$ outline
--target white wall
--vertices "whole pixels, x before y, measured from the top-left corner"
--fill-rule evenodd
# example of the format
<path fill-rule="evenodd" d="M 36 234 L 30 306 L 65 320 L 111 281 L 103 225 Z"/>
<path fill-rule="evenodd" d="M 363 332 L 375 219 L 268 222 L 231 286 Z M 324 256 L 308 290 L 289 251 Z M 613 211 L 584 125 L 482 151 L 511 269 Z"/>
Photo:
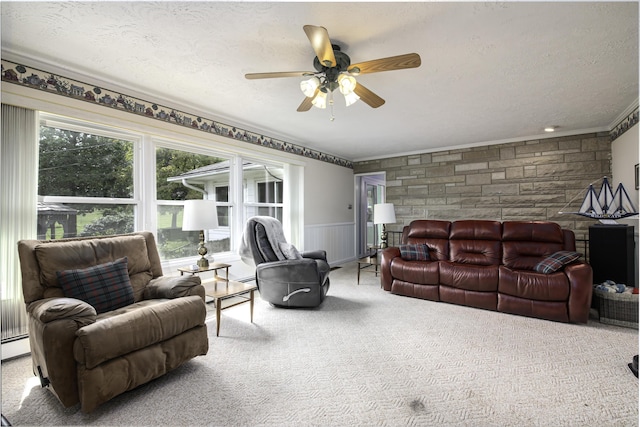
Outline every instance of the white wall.
<path fill-rule="evenodd" d="M 615 140 L 612 143 L 612 187 L 617 186 L 620 182 L 624 186 L 636 208 L 640 210 L 639 201 L 639 191 L 635 189 L 635 165 L 640 162 L 639 143 L 640 145 L 639 129 L 640 125 L 636 124 Z M 640 263 L 639 244 L 639 220 L 637 216 L 626 219 L 618 220 L 619 223 L 624 223 L 635 227 L 635 264 L 636 286 L 639 282 L 639 267 Z"/>
<path fill-rule="evenodd" d="M 327 259 L 332 266 L 341 264 L 355 259 L 354 235 L 355 231 L 354 200 L 354 179 L 353 170 L 324 162 L 308 162 L 305 168 L 304 199 L 304 211 L 305 225 L 303 250 L 323 249 L 327 251 Z"/>
<path fill-rule="evenodd" d="M 314 161 L 309 163 L 305 169 L 305 184 L 304 188 L 305 194 L 305 225 L 352 222 L 354 221 L 354 180 L 353 170 L 324 162 Z"/>
<path fill-rule="evenodd" d="M 639 129 L 640 125 L 636 124 L 634 126 L 612 142 L 612 171 L 613 179 L 611 183 L 615 191 L 615 187 L 619 182 L 623 184 L 636 208 L 638 208 L 639 202 L 639 192 L 635 188 L 634 166 L 639 163 L 639 145 L 640 141 L 639 134 Z"/>

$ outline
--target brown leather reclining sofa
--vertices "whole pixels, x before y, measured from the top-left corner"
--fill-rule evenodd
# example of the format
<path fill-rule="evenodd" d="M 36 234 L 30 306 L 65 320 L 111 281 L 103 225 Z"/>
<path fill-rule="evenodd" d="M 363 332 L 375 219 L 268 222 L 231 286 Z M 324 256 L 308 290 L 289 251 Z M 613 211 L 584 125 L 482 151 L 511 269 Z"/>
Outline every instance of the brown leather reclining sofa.
<path fill-rule="evenodd" d="M 139 232 L 126 235 L 41 241 L 37 240 L 21 240 L 18 245 L 22 274 L 23 291 L 29 323 L 29 334 L 33 371 L 66 408 L 80 402 L 82 411 L 89 412 L 110 399 L 162 375 L 194 357 L 208 352 L 208 339 L 206 323 L 205 291 L 198 276 L 164 277 L 153 234 L 147 232 Z M 115 309 L 105 308 L 93 301 L 94 305 L 75 297 L 66 296 L 59 272 L 71 272 L 67 277 L 80 277 L 79 269 L 86 272 L 89 268 L 102 279 L 120 277 L 120 284 L 126 295 Z M 96 272 L 95 268 L 110 268 L 117 264 L 120 271 Z M 92 279 L 83 274 L 84 284 L 73 285 L 75 291 Z M 115 285 L 107 288 L 111 296 L 116 295 Z"/>
<path fill-rule="evenodd" d="M 558 224 L 550 222 L 466 220 L 452 222 L 436 220 L 417 220 L 404 227 L 400 245 L 427 245 L 428 260 L 402 259 L 400 247 L 389 247 L 381 252 L 381 281 L 384 289 L 396 294 L 414 297 L 563 322 L 586 323 L 589 316 L 592 294 L 592 268 L 587 264 L 576 259 L 554 272 L 543 273 L 536 271 L 536 266 L 551 255 L 564 251 L 575 252 L 575 237 L 573 231 L 562 229 Z"/>

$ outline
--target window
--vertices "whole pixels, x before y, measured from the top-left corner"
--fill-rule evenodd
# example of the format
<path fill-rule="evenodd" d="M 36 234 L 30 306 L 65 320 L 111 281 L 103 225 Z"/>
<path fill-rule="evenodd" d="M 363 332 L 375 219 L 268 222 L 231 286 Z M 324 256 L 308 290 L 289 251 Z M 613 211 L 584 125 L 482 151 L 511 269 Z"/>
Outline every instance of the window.
<path fill-rule="evenodd" d="M 246 218 L 257 215 L 274 217 L 281 221 L 283 217 L 282 213 L 283 205 L 283 179 L 284 171 L 282 167 L 272 166 L 258 163 L 246 162 L 243 166 L 243 174 L 245 209 Z"/>
<path fill-rule="evenodd" d="M 46 120 L 40 127 L 38 193 L 40 200 L 38 204 L 38 239 L 55 239 L 67 237 L 115 234 L 134 231 L 134 219 L 136 207 L 133 176 L 135 139 L 111 136 L 107 133 L 86 129 L 78 130 L 71 124 L 64 125 Z"/>
<path fill-rule="evenodd" d="M 272 181 L 270 182 L 261 182 L 257 183 L 258 193 L 258 202 L 264 204 L 271 204 L 271 206 L 259 206 L 258 211 L 259 215 L 271 216 L 277 218 L 282 222 L 282 207 L 278 207 L 276 204 L 282 204 L 282 198 L 283 188 L 282 181 Z"/>
<path fill-rule="evenodd" d="M 219 225 L 221 227 L 229 227 L 229 206 L 218 206 L 217 209 Z M 215 186 L 215 200 L 218 202 L 229 202 L 229 185 L 225 186 Z"/>
<path fill-rule="evenodd" d="M 224 203 L 224 206 L 217 206 L 217 212 L 211 213 L 218 216 L 219 229 L 205 231 L 206 246 L 210 253 L 228 252 L 231 248 L 230 243 L 229 216 L 230 209 L 228 195 L 230 171 L 230 161 L 226 159 L 172 148 L 158 147 L 156 151 L 156 182 L 158 246 L 162 259 L 166 260 L 194 256 L 199 240 L 199 231 L 182 231 L 183 204 L 175 201 L 198 199 L 212 199 Z"/>

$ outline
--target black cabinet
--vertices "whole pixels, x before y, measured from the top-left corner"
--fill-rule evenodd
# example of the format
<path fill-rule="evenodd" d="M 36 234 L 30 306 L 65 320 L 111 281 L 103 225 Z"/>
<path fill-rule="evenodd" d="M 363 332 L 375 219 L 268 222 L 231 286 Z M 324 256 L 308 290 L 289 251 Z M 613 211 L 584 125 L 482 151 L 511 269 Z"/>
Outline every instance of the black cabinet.
<path fill-rule="evenodd" d="M 589 261 L 593 271 L 593 280 L 596 285 L 606 280 L 612 280 L 617 283 L 621 283 L 630 286 L 636 286 L 634 261 L 635 257 L 634 236 L 634 227 L 625 225 L 605 225 L 598 224 L 589 227 Z"/>

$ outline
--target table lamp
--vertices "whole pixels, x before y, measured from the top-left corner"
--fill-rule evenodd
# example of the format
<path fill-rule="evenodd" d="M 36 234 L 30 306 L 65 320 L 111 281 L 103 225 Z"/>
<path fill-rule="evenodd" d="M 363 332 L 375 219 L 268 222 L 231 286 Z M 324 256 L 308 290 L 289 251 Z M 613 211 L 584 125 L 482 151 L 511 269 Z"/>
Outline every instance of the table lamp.
<path fill-rule="evenodd" d="M 209 266 L 209 262 L 205 256 L 207 253 L 207 249 L 205 246 L 204 230 L 208 230 L 218 228 L 218 221 L 216 203 L 214 200 L 189 200 L 185 201 L 183 218 L 182 223 L 182 230 L 187 231 L 200 231 L 200 240 L 197 253 L 202 256 L 197 262 L 199 269 L 207 269 Z"/>
<path fill-rule="evenodd" d="M 374 224 L 382 224 L 382 230 L 380 238 L 381 240 L 380 248 L 382 249 L 387 248 L 387 234 L 385 224 L 391 224 L 396 222 L 394 207 L 393 203 L 381 203 L 374 205 Z"/>

